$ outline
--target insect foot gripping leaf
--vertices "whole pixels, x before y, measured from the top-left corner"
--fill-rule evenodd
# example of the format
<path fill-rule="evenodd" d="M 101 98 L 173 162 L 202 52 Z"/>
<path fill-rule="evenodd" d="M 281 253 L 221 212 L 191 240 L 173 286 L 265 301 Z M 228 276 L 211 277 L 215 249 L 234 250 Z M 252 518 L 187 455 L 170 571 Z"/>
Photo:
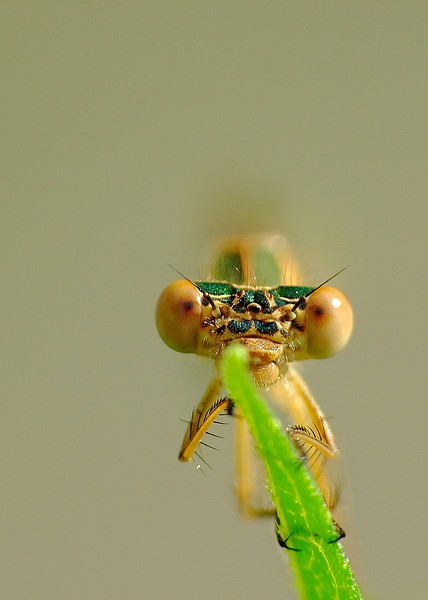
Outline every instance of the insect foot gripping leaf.
<path fill-rule="evenodd" d="M 276 531 L 281 546 L 288 550 L 291 564 L 301 598 L 308 600 L 359 600 L 363 598 L 339 540 L 341 535 L 314 482 L 305 468 L 301 468 L 301 463 L 289 438 L 260 395 L 250 375 L 248 352 L 238 345 L 230 347 L 224 354 L 221 364 L 221 373 L 226 386 L 248 424 L 255 441 L 259 453 L 265 464 L 270 489 L 277 513 Z"/>

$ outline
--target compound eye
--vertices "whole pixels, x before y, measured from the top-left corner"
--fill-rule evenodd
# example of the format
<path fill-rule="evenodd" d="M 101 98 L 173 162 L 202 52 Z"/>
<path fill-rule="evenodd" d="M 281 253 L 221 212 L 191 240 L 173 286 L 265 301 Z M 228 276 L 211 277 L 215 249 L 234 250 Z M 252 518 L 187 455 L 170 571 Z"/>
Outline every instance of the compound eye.
<path fill-rule="evenodd" d="M 166 287 L 159 298 L 156 309 L 156 323 L 158 331 L 162 339 L 169 347 L 178 352 L 189 353 L 195 352 L 197 348 L 201 317 L 202 301 L 202 293 L 192 284 L 186 280 L 181 280 L 173 283 Z"/>
<path fill-rule="evenodd" d="M 338 290 L 332 287 L 324 286 L 308 297 L 307 302 L 306 330 L 307 340 L 307 350 L 310 357 L 315 358 L 325 358 L 333 355 L 343 348 L 348 341 L 352 331 L 353 323 L 353 312 L 350 304 L 344 295 Z"/>

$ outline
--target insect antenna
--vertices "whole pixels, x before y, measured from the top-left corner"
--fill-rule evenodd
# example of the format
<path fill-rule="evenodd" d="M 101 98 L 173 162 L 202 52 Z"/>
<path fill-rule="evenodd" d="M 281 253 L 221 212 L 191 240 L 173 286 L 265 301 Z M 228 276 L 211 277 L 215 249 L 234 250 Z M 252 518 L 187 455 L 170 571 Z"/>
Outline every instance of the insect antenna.
<path fill-rule="evenodd" d="M 345 266 L 333 275 L 314 288 L 309 292 L 298 299 L 291 309 L 291 312 L 294 312 L 299 306 L 305 302 L 308 297 L 327 283 L 344 271 L 347 267 L 348 266 Z"/>
<path fill-rule="evenodd" d="M 194 286 L 202 295 L 203 297 L 211 306 L 215 310 L 216 306 L 213 300 L 210 295 L 206 292 L 203 291 L 197 284 L 197 283 L 182 273 L 172 265 L 168 264 L 168 266 L 184 279 Z"/>

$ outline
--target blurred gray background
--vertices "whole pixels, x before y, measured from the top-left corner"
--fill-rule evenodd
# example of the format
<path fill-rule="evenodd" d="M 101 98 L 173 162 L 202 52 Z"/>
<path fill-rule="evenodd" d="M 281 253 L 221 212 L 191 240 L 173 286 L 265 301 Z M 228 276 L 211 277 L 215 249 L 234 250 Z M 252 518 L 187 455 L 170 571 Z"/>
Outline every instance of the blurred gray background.
<path fill-rule="evenodd" d="M 246 522 L 238 515 L 233 494 L 232 424 L 218 453 L 208 456 L 216 471 L 203 474 L 192 465 L 178 464 L 177 455 L 187 419 L 213 371 L 209 361 L 171 352 L 160 340 L 154 326 L 154 306 L 162 288 L 177 277 L 167 263 L 194 278 L 202 277 L 209 240 L 238 231 L 273 229 L 288 235 L 312 285 L 349 264 L 335 284 L 351 298 L 355 311 L 355 332 L 349 347 L 334 359 L 304 365 L 304 375 L 332 423 L 343 458 L 345 497 L 341 521 L 348 534 L 344 545 L 369 598 L 421 598 L 426 587 L 426 574 L 427 432 L 426 312 L 428 97 L 428 6 L 421 2 L 142 2 L 3 2 L 0 11 L 2 148 L 1 209 L 2 355 L 1 360 L 2 560 L 1 597 L 5 600 L 217 598 L 295 598 L 286 558 L 276 544 L 271 521 Z"/>

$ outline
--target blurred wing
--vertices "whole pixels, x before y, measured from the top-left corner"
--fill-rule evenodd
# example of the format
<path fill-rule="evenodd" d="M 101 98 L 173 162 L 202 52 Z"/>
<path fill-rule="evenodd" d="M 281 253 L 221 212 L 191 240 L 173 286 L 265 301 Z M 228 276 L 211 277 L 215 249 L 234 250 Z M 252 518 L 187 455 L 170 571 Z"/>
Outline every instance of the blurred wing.
<path fill-rule="evenodd" d="M 274 287 L 280 285 L 301 285 L 301 278 L 299 270 L 287 240 L 283 236 L 271 233 L 260 233 L 249 235 L 228 237 L 217 246 L 213 263 L 212 276 L 213 281 L 225 281 L 236 285 L 261 286 Z"/>

